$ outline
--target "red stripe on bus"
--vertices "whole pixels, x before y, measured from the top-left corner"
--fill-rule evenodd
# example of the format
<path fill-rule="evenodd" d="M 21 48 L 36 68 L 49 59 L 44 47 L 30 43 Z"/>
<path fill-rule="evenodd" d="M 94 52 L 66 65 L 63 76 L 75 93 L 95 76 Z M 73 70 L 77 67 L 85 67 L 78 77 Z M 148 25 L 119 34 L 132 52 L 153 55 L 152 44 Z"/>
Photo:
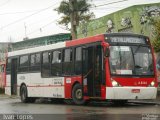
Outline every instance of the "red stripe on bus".
<path fill-rule="evenodd" d="M 29 87 L 64 87 L 64 85 L 50 85 L 42 86 L 38 85 L 36 86 L 26 86 Z M 12 87 L 10 86 L 5 86 L 8 87 Z M 16 86 L 19 87 L 21 86 Z"/>
<path fill-rule="evenodd" d="M 29 87 L 64 87 L 64 85 L 52 85 L 40 86 L 36 85 L 38 86 L 26 86 Z M 19 87 L 20 87 L 20 86 L 19 85 Z"/>
<path fill-rule="evenodd" d="M 99 41 L 103 41 L 104 39 L 104 35 L 102 34 L 100 35 L 99 35 L 91 37 L 78 39 L 70 41 L 66 41 L 66 47 L 74 46 L 84 44 L 95 42 Z"/>

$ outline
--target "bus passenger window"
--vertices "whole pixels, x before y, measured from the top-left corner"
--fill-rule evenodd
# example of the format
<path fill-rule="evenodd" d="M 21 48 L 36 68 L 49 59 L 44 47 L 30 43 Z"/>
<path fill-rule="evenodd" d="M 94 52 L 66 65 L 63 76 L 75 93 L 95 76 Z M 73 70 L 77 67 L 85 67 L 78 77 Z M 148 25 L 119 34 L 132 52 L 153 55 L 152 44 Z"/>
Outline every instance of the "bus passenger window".
<path fill-rule="evenodd" d="M 49 63 L 49 53 L 48 52 L 44 52 L 43 55 L 43 64 L 48 63 Z"/>
<path fill-rule="evenodd" d="M 61 57 L 61 50 L 56 50 L 58 51 L 53 51 L 52 54 L 51 67 L 51 75 L 54 76 L 60 76 L 61 74 L 62 69 L 61 60 L 62 62 Z"/>
<path fill-rule="evenodd" d="M 19 71 L 21 72 L 28 71 L 29 65 L 29 59 L 28 55 L 25 55 L 20 57 L 19 66 Z M 26 68 L 27 68 L 27 69 L 26 70 Z"/>
<path fill-rule="evenodd" d="M 6 72 L 9 73 L 10 73 L 11 69 L 11 59 L 9 57 L 7 61 Z"/>
<path fill-rule="evenodd" d="M 53 53 L 52 60 L 52 64 L 55 63 L 61 63 L 61 51 L 54 51 Z"/>
<path fill-rule="evenodd" d="M 66 75 L 71 75 L 72 73 L 73 66 L 72 65 L 72 49 L 65 49 L 63 52 L 63 74 Z"/>
<path fill-rule="evenodd" d="M 77 47 L 76 49 L 75 47 L 75 67 L 74 65 L 75 69 L 75 74 L 78 75 L 82 73 L 82 48 L 81 47 Z"/>
<path fill-rule="evenodd" d="M 68 49 L 64 50 L 64 62 L 71 62 L 72 60 L 72 49 Z"/>
<path fill-rule="evenodd" d="M 31 58 L 30 62 L 30 66 L 31 64 L 30 69 L 32 71 L 39 71 L 40 69 L 40 53 L 36 53 L 38 54 L 32 54 L 30 60 Z"/>
<path fill-rule="evenodd" d="M 21 56 L 20 59 L 20 67 L 28 66 L 28 65 L 29 60 L 28 62 L 28 56 Z"/>
<path fill-rule="evenodd" d="M 49 77 L 50 75 L 50 52 L 44 52 L 42 55 L 42 67 L 41 71 L 42 73 L 42 77 Z"/>
<path fill-rule="evenodd" d="M 31 55 L 31 66 L 36 66 L 40 65 L 40 54 L 35 54 Z"/>

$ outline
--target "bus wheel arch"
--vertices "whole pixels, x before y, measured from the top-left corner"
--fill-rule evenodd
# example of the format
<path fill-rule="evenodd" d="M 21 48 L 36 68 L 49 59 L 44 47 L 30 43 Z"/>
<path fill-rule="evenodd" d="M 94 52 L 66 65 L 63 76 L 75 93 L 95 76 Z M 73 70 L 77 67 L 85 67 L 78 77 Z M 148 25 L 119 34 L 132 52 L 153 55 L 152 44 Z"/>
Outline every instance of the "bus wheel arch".
<path fill-rule="evenodd" d="M 82 91 L 82 86 L 79 82 L 75 82 L 72 87 L 72 93 L 71 91 L 72 95 L 72 99 L 75 104 L 80 105 L 81 105 L 85 103 L 85 100 L 83 98 L 83 91 L 82 93 L 83 89 Z"/>

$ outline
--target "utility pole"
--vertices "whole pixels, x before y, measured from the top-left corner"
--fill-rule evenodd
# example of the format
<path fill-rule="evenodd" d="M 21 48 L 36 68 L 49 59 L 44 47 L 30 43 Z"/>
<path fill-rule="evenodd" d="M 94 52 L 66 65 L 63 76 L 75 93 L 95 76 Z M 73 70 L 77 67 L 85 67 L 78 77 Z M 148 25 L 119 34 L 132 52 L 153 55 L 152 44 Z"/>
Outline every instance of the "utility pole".
<path fill-rule="evenodd" d="M 27 40 L 28 39 L 27 34 L 27 27 L 25 23 L 24 24 L 25 36 L 23 39 L 23 40 Z"/>
<path fill-rule="evenodd" d="M 27 38 L 27 33 L 26 35 L 27 28 L 25 22 L 24 24 L 25 34 L 25 38 Z"/>
<path fill-rule="evenodd" d="M 77 26 L 77 10 L 75 10 L 75 5 L 77 4 L 77 0 L 69 0 L 69 2 L 71 9 L 70 17 L 71 25 L 71 31 L 72 39 L 76 39 L 77 37 L 77 28 L 76 30 Z"/>

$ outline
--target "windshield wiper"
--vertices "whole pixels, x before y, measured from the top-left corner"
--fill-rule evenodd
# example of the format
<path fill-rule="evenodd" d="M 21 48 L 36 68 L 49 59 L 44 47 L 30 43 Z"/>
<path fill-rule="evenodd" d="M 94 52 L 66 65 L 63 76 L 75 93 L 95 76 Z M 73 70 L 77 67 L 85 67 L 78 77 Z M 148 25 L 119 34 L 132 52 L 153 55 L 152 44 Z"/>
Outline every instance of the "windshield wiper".
<path fill-rule="evenodd" d="M 141 44 L 140 43 L 133 54 L 135 55 L 141 46 L 144 46 Z"/>
<path fill-rule="evenodd" d="M 135 68 L 141 69 L 142 67 L 138 65 L 135 65 Z"/>

